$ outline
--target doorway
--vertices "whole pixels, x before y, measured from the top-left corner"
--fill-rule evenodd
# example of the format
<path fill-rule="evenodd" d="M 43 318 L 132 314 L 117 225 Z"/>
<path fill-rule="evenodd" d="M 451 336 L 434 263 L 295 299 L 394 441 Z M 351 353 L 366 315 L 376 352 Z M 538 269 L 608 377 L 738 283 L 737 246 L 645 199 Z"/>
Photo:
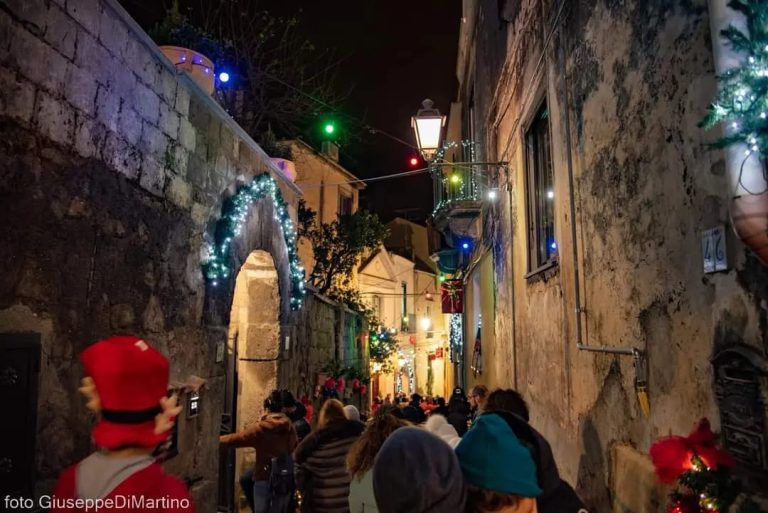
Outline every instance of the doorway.
<path fill-rule="evenodd" d="M 278 274 L 273 258 L 266 250 L 256 250 L 250 254 L 238 273 L 236 279 L 227 338 L 227 366 L 225 400 L 222 418 L 222 433 L 240 431 L 258 421 L 264 412 L 263 402 L 269 392 L 278 387 L 278 364 L 281 327 L 280 322 L 280 294 Z M 220 450 L 220 488 L 219 510 L 248 513 L 249 507 L 239 485 L 240 475 L 254 466 L 255 450 L 248 448 L 235 450 L 229 448 Z"/>
<path fill-rule="evenodd" d="M 35 473 L 35 441 L 37 414 L 38 382 L 40 367 L 40 335 L 31 333 L 0 334 L 0 399 L 6 412 L 11 412 L 0 425 L 0 496 L 32 497 L 33 493 Z"/>

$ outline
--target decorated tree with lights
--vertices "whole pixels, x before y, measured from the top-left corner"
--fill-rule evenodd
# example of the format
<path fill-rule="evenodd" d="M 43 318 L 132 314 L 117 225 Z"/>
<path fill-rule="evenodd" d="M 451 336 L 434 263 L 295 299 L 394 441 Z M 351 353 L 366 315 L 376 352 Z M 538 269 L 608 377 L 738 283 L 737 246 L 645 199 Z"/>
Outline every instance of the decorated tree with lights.
<path fill-rule="evenodd" d="M 369 352 L 371 362 L 378 363 L 381 367 L 380 373 L 390 373 L 394 370 L 391 364 L 391 356 L 397 351 L 398 341 L 394 335 L 385 330 L 378 330 L 374 329 L 369 332 Z"/>
<path fill-rule="evenodd" d="M 667 507 L 667 513 L 760 513 L 758 506 L 748 498 L 739 499 L 742 490 L 740 481 L 733 476 L 731 470 L 736 463 L 729 453 L 717 445 L 716 435 L 711 431 L 708 419 L 701 419 L 688 437 L 676 436 L 662 437 L 653 444 L 649 452 L 659 480 L 665 484 L 678 483 L 672 492 Z"/>
<path fill-rule="evenodd" d="M 701 123 L 704 127 L 709 128 L 720 123 L 728 123 L 726 135 L 714 143 L 715 147 L 725 147 L 733 144 L 746 143 L 745 158 L 758 151 L 763 157 L 768 156 L 768 3 L 763 0 L 731 0 L 728 6 L 746 17 L 746 33 L 731 25 L 721 33 L 735 51 L 744 56 L 741 65 L 725 72 L 719 78 L 719 92 L 715 102 L 708 108 L 708 113 Z"/>

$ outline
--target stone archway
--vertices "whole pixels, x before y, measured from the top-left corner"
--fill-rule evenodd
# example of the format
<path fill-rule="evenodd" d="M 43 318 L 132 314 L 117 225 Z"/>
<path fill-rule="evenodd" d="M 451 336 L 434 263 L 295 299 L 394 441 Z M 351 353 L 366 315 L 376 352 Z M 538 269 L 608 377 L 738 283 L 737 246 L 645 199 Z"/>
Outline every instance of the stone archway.
<path fill-rule="evenodd" d="M 233 408 L 236 430 L 240 431 L 258 421 L 263 412 L 263 401 L 269 392 L 278 387 L 278 364 L 280 341 L 280 296 L 278 275 L 273 258 L 266 250 L 255 250 L 249 255 L 236 276 L 228 335 L 228 349 L 233 388 Z M 238 450 L 235 456 L 235 483 L 243 472 L 253 467 L 255 454 L 253 450 Z M 248 509 L 241 500 L 235 502 L 236 509 L 243 511 Z"/>
<path fill-rule="evenodd" d="M 241 430 L 262 413 L 264 396 L 272 389 L 281 387 L 281 366 L 288 355 L 280 342 L 289 331 L 294 319 L 290 304 L 291 294 L 291 275 L 288 251 L 275 204 L 267 197 L 252 203 L 244 220 L 240 235 L 232 240 L 229 267 L 232 271 L 226 279 L 219 279 L 217 283 L 207 282 L 204 307 L 204 321 L 208 328 L 213 344 L 226 343 L 228 354 L 222 369 L 224 383 L 221 406 L 221 421 L 222 434 Z M 247 511 L 248 507 L 241 495 L 238 479 L 241 472 L 253 459 L 254 450 L 223 448 L 219 454 L 218 509 L 225 511 Z"/>

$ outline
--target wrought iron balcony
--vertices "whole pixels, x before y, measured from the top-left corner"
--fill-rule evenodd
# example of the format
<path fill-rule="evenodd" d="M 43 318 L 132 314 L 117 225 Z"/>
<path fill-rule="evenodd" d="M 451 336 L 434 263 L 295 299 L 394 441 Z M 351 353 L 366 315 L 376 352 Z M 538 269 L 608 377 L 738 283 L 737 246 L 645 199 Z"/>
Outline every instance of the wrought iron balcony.
<path fill-rule="evenodd" d="M 441 163 L 433 166 L 432 170 L 434 203 L 433 216 L 437 225 L 443 225 L 447 219 L 454 217 L 473 217 L 479 215 L 485 190 L 484 178 L 479 167 L 466 163 Z"/>

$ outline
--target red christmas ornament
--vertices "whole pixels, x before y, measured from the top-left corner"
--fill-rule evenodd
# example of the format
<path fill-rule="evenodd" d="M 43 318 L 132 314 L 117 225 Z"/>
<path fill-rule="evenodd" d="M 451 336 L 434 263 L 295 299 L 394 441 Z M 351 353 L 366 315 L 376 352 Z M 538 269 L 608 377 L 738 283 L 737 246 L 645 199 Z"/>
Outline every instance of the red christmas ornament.
<path fill-rule="evenodd" d="M 361 381 L 357 378 L 356 378 L 352 380 L 352 386 L 353 390 L 359 390 L 361 387 Z"/>
<path fill-rule="evenodd" d="M 360 389 L 360 392 L 362 396 L 366 395 L 367 391 L 367 385 L 363 384 Z"/>
<path fill-rule="evenodd" d="M 735 462 L 731 455 L 716 445 L 716 438 L 710 427 L 709 420 L 702 418 L 688 437 L 674 436 L 660 438 L 651 447 L 649 452 L 660 481 L 664 483 L 672 483 L 683 473 L 693 468 L 692 458 L 697 455 L 708 468 L 716 469 L 720 466 L 733 466 Z"/>
<path fill-rule="evenodd" d="M 336 382 L 336 389 L 338 393 L 341 393 L 345 390 L 346 386 L 346 382 L 344 378 L 340 376 Z"/>

